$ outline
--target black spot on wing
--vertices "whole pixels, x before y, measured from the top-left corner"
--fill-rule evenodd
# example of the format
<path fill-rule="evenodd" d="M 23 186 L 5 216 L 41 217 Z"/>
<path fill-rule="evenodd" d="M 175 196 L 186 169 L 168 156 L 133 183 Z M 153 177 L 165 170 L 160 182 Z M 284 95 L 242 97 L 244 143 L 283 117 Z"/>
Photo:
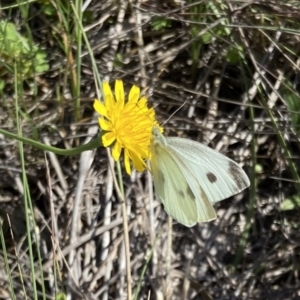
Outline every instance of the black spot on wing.
<path fill-rule="evenodd" d="M 242 176 L 240 167 L 233 162 L 231 160 L 229 163 L 229 167 L 228 171 L 231 177 L 235 182 L 238 189 L 237 192 L 238 192 L 244 189 L 246 186 L 245 182 L 243 180 L 243 176 Z"/>
<path fill-rule="evenodd" d="M 194 194 L 189 186 L 187 186 L 186 191 L 181 191 L 183 190 L 176 189 L 176 191 L 179 195 L 181 198 L 185 198 L 185 194 L 186 195 L 191 199 L 193 199 L 194 203 L 196 200 Z"/>
<path fill-rule="evenodd" d="M 181 189 L 176 189 L 176 193 L 182 198 L 184 199 L 187 195 L 190 199 L 194 199 L 193 200 L 196 204 L 196 199 L 194 194 L 189 186 L 187 186 L 186 191 L 180 190 Z"/>
<path fill-rule="evenodd" d="M 217 181 L 217 179 L 216 175 L 210 172 L 206 174 L 207 177 L 211 184 L 212 183 L 213 183 Z"/>
<path fill-rule="evenodd" d="M 177 190 L 177 192 L 181 198 L 184 198 L 184 192 L 181 190 Z"/>
<path fill-rule="evenodd" d="M 190 187 L 191 186 L 187 186 L 187 188 L 186 192 L 189 197 L 195 201 L 195 196 Z"/>

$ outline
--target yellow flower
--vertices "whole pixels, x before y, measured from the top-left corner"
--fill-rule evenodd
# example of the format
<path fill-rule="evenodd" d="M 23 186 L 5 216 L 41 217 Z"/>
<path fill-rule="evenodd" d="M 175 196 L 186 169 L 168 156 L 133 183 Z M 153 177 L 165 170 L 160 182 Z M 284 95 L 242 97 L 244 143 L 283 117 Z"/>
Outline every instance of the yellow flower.
<path fill-rule="evenodd" d="M 150 159 L 150 154 L 149 149 L 153 126 L 157 124 L 154 110 L 148 108 L 146 97 L 140 97 L 140 88 L 134 85 L 131 89 L 128 95 L 128 101 L 125 101 L 125 95 L 122 81 L 117 79 L 115 83 L 114 96 L 108 82 L 103 82 L 103 90 L 104 104 L 96 99 L 94 103 L 94 109 L 102 116 L 98 118 L 101 129 L 105 132 L 102 137 L 103 146 L 107 147 L 113 145 L 112 155 L 116 162 L 119 159 L 124 148 L 124 160 L 126 172 L 131 175 L 131 168 L 130 161 L 132 161 L 135 168 L 139 171 L 143 171 L 147 167 L 144 159 Z"/>

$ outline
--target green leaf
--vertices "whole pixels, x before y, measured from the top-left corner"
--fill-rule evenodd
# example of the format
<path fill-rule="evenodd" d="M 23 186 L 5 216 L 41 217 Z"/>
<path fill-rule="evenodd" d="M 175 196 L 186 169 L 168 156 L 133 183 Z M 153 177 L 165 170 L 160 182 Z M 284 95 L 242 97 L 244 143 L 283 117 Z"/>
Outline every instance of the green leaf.
<path fill-rule="evenodd" d="M 285 199 L 281 204 L 280 207 L 281 211 L 284 211 L 293 210 L 297 208 L 300 208 L 300 197 L 299 195 L 295 195 L 290 198 Z"/>
<path fill-rule="evenodd" d="M 171 20 L 167 19 L 163 17 L 154 17 L 151 21 L 151 27 L 152 27 L 154 31 L 158 31 L 166 28 L 171 26 Z"/>
<path fill-rule="evenodd" d="M 245 58 L 242 46 L 229 46 L 226 57 L 226 61 L 232 63 L 236 63 L 240 61 L 240 60 L 244 60 Z"/>
<path fill-rule="evenodd" d="M 35 73 L 46 72 L 49 68 L 46 52 L 42 50 L 30 40 L 29 40 L 24 36 L 19 33 L 15 24 L 8 22 L 0 21 L 0 59 L 5 62 L 0 68 L 0 72 L 1 76 L 10 74 L 13 69 L 16 62 L 17 62 L 20 72 L 18 72 L 21 78 L 26 79 L 35 76 Z"/>

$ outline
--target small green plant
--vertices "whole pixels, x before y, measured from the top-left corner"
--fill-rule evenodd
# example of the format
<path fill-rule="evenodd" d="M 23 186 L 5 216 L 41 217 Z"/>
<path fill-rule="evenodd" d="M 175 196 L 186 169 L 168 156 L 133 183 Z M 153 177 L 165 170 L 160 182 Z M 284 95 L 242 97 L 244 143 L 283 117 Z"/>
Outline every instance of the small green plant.
<path fill-rule="evenodd" d="M 166 28 L 171 27 L 171 20 L 168 19 L 163 17 L 157 16 L 158 17 L 153 17 L 153 18 L 150 23 L 152 28 L 154 31 L 158 31 Z"/>
<path fill-rule="evenodd" d="M 281 203 L 280 207 L 281 211 L 288 211 L 300 208 L 300 196 L 297 194 L 290 197 L 291 198 L 287 198 Z"/>
<path fill-rule="evenodd" d="M 13 72 L 14 66 L 16 64 L 21 72 L 17 75 L 24 79 L 31 77 L 36 73 L 46 72 L 49 68 L 49 65 L 46 59 L 46 53 L 36 45 L 33 44 L 26 38 L 19 33 L 15 25 L 12 23 L 0 21 L 0 58 L 3 63 L 0 66 L 0 74 L 1 78 Z M 5 79 L 0 79 L 0 87 L 3 89 L 5 85 Z"/>
<path fill-rule="evenodd" d="M 123 65 L 123 57 L 122 53 L 116 53 L 116 55 L 114 61 L 114 66 L 118 68 L 122 67 Z"/>
<path fill-rule="evenodd" d="M 230 36 L 232 29 L 228 27 L 229 22 L 227 18 L 224 17 L 228 8 L 226 4 L 221 1 L 217 1 L 197 2 L 193 0 L 188 1 L 191 5 L 189 11 L 191 15 L 190 20 L 191 20 L 190 33 L 193 40 L 191 44 L 192 68 L 193 78 L 196 71 L 200 55 L 201 55 L 202 49 L 203 46 L 212 43 L 213 39 L 220 37 L 226 37 Z M 228 61 L 232 60 L 233 58 L 237 61 L 239 57 L 237 47 L 232 47 L 228 55 Z M 200 37 L 199 35 L 201 31 L 205 30 L 206 26 L 205 24 L 211 24 L 215 22 L 220 18 L 224 18 L 222 20 L 209 30 L 205 31 Z"/>

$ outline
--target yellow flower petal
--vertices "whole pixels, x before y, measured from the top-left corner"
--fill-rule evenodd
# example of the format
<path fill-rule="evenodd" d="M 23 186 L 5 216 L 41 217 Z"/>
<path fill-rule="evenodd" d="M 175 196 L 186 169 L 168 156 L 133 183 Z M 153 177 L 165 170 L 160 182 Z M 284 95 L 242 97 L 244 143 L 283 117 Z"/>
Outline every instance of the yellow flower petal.
<path fill-rule="evenodd" d="M 107 147 L 111 145 L 116 139 L 115 133 L 111 132 L 107 132 L 109 133 L 105 133 L 102 137 L 102 142 L 104 147 Z"/>
<path fill-rule="evenodd" d="M 130 160 L 127 149 L 125 149 L 124 157 L 124 161 L 125 169 L 127 173 L 127 174 L 131 175 L 131 169 Z"/>
<path fill-rule="evenodd" d="M 123 107 L 124 105 L 125 99 L 123 83 L 121 80 L 116 80 L 115 83 L 115 92 L 116 102 L 117 102 L 119 107 Z"/>
<path fill-rule="evenodd" d="M 103 82 L 103 85 L 102 89 L 103 87 L 103 92 L 104 96 L 108 96 L 113 99 L 114 98 L 109 84 L 108 82 Z"/>
<path fill-rule="evenodd" d="M 128 98 L 130 100 L 127 102 L 133 103 L 137 103 L 139 99 L 140 95 L 140 88 L 134 85 L 130 90 Z"/>
<path fill-rule="evenodd" d="M 146 97 L 142 97 L 142 99 L 141 97 L 138 103 L 140 108 L 147 108 L 147 102 L 148 102 Z"/>
<path fill-rule="evenodd" d="M 94 102 L 93 106 L 96 112 L 101 115 L 107 117 L 108 117 L 107 113 L 107 109 L 106 109 L 105 105 L 103 105 L 100 101 L 96 99 Z"/>
<path fill-rule="evenodd" d="M 112 113 L 112 109 L 115 103 L 114 103 L 115 101 L 110 87 L 108 83 L 109 82 L 104 82 L 103 85 L 103 90 L 104 104 L 106 107 L 109 118 L 111 113 Z"/>
<path fill-rule="evenodd" d="M 112 155 L 115 161 L 118 161 L 119 160 L 122 149 L 122 147 L 120 143 L 118 142 L 116 142 L 114 146 L 112 151 Z"/>
<path fill-rule="evenodd" d="M 143 160 L 138 157 L 134 152 L 130 152 L 130 156 L 132 160 L 133 164 L 137 171 L 141 172 L 142 171 L 145 169 L 145 163 L 144 165 Z"/>
<path fill-rule="evenodd" d="M 108 121 L 102 118 L 98 118 L 98 121 L 100 126 L 102 130 L 107 131 L 111 131 L 113 129 L 111 125 L 111 122 Z"/>

